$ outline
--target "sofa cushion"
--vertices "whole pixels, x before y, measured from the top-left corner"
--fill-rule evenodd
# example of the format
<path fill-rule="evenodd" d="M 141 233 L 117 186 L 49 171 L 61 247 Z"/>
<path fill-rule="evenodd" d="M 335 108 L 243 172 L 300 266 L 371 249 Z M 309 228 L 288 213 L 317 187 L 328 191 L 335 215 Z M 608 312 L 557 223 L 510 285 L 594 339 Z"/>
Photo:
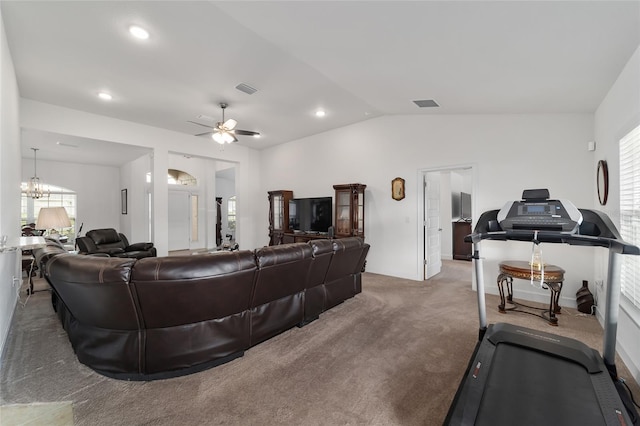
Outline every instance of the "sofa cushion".
<path fill-rule="evenodd" d="M 146 326 L 152 328 L 171 327 L 203 321 L 224 318 L 248 310 L 256 271 L 255 260 L 252 251 L 241 251 L 189 256 L 151 257 L 138 260 L 132 270 L 131 283 L 135 287 Z"/>
<path fill-rule="evenodd" d="M 265 247 L 257 250 L 255 255 L 258 266 L 258 274 L 252 302 L 252 307 L 303 291 L 306 287 L 308 276 L 308 271 L 312 257 L 312 248 L 306 243 L 292 243 L 288 244 Z"/>
<path fill-rule="evenodd" d="M 105 229 L 99 229 L 88 231 L 85 235 L 93 240 L 96 245 L 117 243 L 121 243 L 122 241 L 119 235 L 115 229 L 111 228 Z"/>
<path fill-rule="evenodd" d="M 95 327 L 114 330 L 137 330 L 141 327 L 129 284 L 131 268 L 136 259 L 125 259 L 109 257 L 87 256 L 80 256 L 73 254 L 59 254 L 47 261 L 47 274 L 51 284 L 70 312 L 80 322 Z"/>

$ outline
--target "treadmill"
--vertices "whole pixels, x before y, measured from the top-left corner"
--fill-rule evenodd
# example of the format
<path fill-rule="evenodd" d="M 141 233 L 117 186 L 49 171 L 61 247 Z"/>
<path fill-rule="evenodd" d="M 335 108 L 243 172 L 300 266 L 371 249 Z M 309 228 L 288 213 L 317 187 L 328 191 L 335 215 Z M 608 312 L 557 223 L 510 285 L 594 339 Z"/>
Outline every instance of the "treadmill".
<path fill-rule="evenodd" d="M 624 386 L 618 379 L 615 364 L 615 352 L 620 292 L 620 255 L 640 255 L 640 249 L 623 241 L 609 217 L 595 210 L 578 209 L 568 200 L 549 200 L 548 189 L 524 190 L 521 201 L 508 202 L 502 209 L 487 211 L 481 215 L 472 234 L 466 236 L 465 241 L 473 243 L 479 317 L 479 340 L 445 419 L 444 425 L 632 425 L 639 424 L 638 415 Z M 609 250 L 603 350 L 603 355 L 574 339 L 504 323 L 487 325 L 482 260 L 480 256 L 480 242 L 484 240 L 544 242 L 603 247 Z"/>

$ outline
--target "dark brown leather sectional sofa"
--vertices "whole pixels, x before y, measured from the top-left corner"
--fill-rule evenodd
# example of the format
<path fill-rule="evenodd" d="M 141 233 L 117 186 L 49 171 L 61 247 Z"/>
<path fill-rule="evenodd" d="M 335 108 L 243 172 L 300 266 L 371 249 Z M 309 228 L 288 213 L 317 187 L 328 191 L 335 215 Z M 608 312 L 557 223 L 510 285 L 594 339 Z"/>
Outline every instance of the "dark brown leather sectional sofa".
<path fill-rule="evenodd" d="M 86 256 L 62 253 L 50 246 L 39 258 L 44 267 L 46 277 L 51 286 L 54 306 L 79 360 L 99 373 L 113 378 L 132 380 L 151 380 L 185 375 L 221 364 L 243 355 L 245 350 L 294 326 L 301 326 L 318 318 L 322 312 L 361 292 L 361 271 L 370 246 L 357 237 L 280 245 L 260 249 L 185 256 L 155 257 L 141 259 Z"/>

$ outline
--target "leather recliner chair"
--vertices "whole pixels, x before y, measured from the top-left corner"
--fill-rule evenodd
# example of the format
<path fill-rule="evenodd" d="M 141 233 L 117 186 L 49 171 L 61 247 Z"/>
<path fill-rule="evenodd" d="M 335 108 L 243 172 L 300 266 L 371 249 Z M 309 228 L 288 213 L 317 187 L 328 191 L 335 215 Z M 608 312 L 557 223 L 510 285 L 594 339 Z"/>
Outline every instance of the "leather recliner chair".
<path fill-rule="evenodd" d="M 151 242 L 129 244 L 125 235 L 112 228 L 90 230 L 87 232 L 85 237 L 78 237 L 76 240 L 80 254 L 106 254 L 111 257 L 134 258 L 138 259 L 157 256 L 156 249 Z"/>

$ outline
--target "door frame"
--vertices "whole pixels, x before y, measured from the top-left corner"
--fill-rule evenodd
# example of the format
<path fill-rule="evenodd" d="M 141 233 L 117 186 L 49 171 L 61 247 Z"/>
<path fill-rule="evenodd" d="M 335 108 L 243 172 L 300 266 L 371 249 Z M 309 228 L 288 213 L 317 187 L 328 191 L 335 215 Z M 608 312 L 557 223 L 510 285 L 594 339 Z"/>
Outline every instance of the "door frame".
<path fill-rule="evenodd" d="M 425 230 L 426 224 L 424 219 L 426 203 L 424 186 L 422 186 L 428 172 L 441 172 L 465 170 L 470 170 L 472 183 L 472 201 L 471 205 L 472 219 L 472 230 L 477 220 L 476 207 L 477 204 L 476 199 L 478 192 L 478 167 L 476 163 L 462 163 L 453 165 L 433 167 L 418 169 L 417 174 L 417 197 L 418 201 L 417 206 L 417 231 L 418 239 L 417 262 L 417 277 L 421 277 L 422 282 L 426 280 L 425 266 L 427 249 L 425 238 Z"/>

